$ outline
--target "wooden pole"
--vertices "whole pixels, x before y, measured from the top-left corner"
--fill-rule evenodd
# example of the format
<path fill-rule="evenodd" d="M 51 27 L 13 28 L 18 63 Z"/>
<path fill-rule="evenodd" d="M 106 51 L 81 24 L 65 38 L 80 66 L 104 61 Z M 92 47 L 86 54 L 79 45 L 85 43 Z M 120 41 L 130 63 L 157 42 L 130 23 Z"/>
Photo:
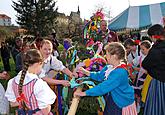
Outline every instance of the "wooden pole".
<path fill-rule="evenodd" d="M 69 110 L 68 115 L 75 115 L 77 110 L 78 105 L 80 100 L 80 97 L 73 97 L 72 102 L 72 103 Z M 82 87 L 78 87 L 76 91 L 76 92 L 81 91 L 82 91 Z"/>

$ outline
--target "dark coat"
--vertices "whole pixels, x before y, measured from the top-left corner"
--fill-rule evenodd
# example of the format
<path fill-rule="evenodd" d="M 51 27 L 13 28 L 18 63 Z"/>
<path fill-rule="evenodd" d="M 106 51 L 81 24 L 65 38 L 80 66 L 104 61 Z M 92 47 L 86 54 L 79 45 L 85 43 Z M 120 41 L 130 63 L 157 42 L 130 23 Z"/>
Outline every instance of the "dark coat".
<path fill-rule="evenodd" d="M 142 63 L 143 68 L 146 69 L 151 76 L 152 77 L 162 82 L 165 82 L 165 40 L 163 41 L 157 41 L 152 47 L 148 54 L 145 58 Z"/>
<path fill-rule="evenodd" d="M 1 57 L 4 58 L 8 58 L 9 60 L 10 56 L 10 51 L 7 46 L 3 46 L 2 48 L 1 46 Z"/>

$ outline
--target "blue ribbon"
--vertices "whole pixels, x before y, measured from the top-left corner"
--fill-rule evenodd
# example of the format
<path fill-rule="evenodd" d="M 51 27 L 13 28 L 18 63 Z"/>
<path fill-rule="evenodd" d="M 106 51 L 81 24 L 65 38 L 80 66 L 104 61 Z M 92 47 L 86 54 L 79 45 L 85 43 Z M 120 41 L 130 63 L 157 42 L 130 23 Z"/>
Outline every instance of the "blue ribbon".
<path fill-rule="evenodd" d="M 62 115 L 62 105 L 61 100 L 60 89 L 60 85 L 57 85 L 58 93 L 58 97 L 57 95 L 58 99 L 58 107 L 59 115 Z M 56 77 L 56 79 L 59 79 L 60 75 L 60 73 L 58 73 Z"/>
<path fill-rule="evenodd" d="M 70 63 L 72 66 L 74 64 L 77 52 L 77 50 L 74 50 L 72 57 L 72 59 Z"/>
<path fill-rule="evenodd" d="M 77 81 L 82 80 L 88 80 L 91 78 L 89 77 L 85 77 L 79 78 L 76 80 L 75 80 L 74 76 L 70 81 L 71 88 L 77 87 L 82 85 L 85 84 L 90 88 L 93 88 L 95 86 L 94 82 L 90 81 L 84 81 L 79 84 L 78 82 L 77 84 Z M 97 96 L 98 103 L 99 101 L 100 106 L 102 109 L 103 111 L 105 107 L 105 101 L 103 97 L 104 96 L 99 96 L 98 98 Z"/>
<path fill-rule="evenodd" d="M 62 92 L 62 96 L 64 101 L 63 106 L 64 110 L 64 114 L 62 115 L 66 115 L 68 111 L 68 106 L 66 102 L 67 101 L 68 91 L 68 87 L 63 87 Z M 67 80 L 68 80 L 68 77 L 65 73 L 64 75 L 64 79 Z"/>

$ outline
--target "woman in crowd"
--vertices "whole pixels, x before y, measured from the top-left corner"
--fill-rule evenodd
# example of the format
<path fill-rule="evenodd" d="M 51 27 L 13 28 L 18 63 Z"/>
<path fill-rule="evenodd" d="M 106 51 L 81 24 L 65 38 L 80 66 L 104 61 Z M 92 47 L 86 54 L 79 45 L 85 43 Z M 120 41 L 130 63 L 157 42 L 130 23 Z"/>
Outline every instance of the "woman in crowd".
<path fill-rule="evenodd" d="M 154 25 L 148 29 L 148 34 L 155 42 L 148 54 L 144 59 L 142 63 L 143 68 L 147 70 L 148 74 L 154 79 L 152 79 L 149 87 L 144 111 L 144 115 L 164 115 L 165 113 L 165 59 L 165 32 L 164 28 L 160 25 L 158 24 L 156 24 Z"/>

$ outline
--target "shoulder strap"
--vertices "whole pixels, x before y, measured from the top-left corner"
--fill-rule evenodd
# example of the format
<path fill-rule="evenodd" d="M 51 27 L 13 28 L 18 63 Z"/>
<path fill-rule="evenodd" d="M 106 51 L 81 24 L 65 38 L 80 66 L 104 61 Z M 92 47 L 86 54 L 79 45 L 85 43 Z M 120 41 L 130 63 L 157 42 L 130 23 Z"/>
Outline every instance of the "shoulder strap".
<path fill-rule="evenodd" d="M 52 59 L 52 55 L 50 58 L 50 68 L 51 70 Z"/>
<path fill-rule="evenodd" d="M 138 56 L 140 56 L 140 46 L 138 44 Z"/>
<path fill-rule="evenodd" d="M 135 58 L 135 57 L 132 52 L 130 52 L 133 59 Z"/>

